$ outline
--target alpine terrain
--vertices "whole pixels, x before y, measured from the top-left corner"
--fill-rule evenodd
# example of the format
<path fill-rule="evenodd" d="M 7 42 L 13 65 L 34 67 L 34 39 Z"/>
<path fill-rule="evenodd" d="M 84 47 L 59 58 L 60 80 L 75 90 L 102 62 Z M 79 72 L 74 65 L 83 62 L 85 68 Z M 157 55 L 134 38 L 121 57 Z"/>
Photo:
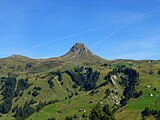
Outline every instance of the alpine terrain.
<path fill-rule="evenodd" d="M 125 60 L 121 59 L 113 60 L 106 60 L 93 53 L 82 43 L 75 43 L 65 55 L 59 57 L 46 59 L 34 59 L 19 55 L 13 55 L 9 57 L 0 59 L 0 120 L 75 120 L 142 120 L 160 120 L 160 60 Z"/>

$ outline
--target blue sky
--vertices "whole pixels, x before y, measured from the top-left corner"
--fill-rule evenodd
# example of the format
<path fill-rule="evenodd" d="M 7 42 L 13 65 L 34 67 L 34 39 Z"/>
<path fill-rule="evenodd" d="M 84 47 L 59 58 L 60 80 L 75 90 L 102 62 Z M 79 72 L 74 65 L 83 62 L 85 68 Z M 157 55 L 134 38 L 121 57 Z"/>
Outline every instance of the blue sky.
<path fill-rule="evenodd" d="M 91 51 L 100 56 L 107 59 L 160 59 L 160 16 L 160 0 L 0 0 L 0 58 L 5 57 L 14 54 L 19 54 L 34 58 L 46 58 L 51 57 L 60 56 L 64 54 L 69 50 L 71 46 L 77 42 L 84 43 Z"/>

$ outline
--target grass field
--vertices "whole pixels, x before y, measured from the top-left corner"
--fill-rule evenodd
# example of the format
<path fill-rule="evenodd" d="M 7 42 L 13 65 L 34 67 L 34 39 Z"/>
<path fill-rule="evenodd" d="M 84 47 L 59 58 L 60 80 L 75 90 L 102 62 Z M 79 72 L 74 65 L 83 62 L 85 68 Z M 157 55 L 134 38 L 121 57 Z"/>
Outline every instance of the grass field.
<path fill-rule="evenodd" d="M 127 67 L 131 67 L 137 70 L 140 74 L 139 83 L 136 87 L 137 92 L 141 90 L 143 91 L 143 95 L 141 97 L 134 99 L 130 99 L 125 107 L 120 108 L 115 114 L 116 120 L 141 120 L 141 111 L 145 109 L 145 108 L 149 106 L 153 109 L 160 110 L 160 75 L 157 74 L 157 72 L 160 68 L 160 61 L 155 61 L 151 63 L 147 61 L 120 60 L 110 61 L 104 61 L 111 64 L 111 66 L 107 66 L 105 67 L 101 66 L 101 64 L 94 61 L 92 64 L 82 64 L 79 62 L 73 64 L 73 62 L 64 62 L 53 61 L 54 59 L 45 60 L 41 60 L 31 61 L 33 60 L 14 62 L 16 61 L 10 59 L 5 62 L 5 67 L 4 65 L 0 70 L 0 76 L 7 76 L 8 72 L 15 71 L 12 73 L 19 74 L 17 78 L 24 78 L 29 77 L 28 81 L 31 85 L 28 89 L 24 90 L 22 97 L 18 97 L 13 99 L 13 107 L 17 105 L 19 106 L 23 106 L 27 100 L 31 100 L 32 98 L 37 102 L 44 101 L 48 101 L 57 99 L 61 101 L 48 105 L 43 108 L 37 113 L 35 113 L 26 120 L 46 120 L 53 117 L 57 118 L 57 120 L 64 120 L 66 116 L 72 116 L 77 115 L 79 120 L 83 119 L 82 116 L 84 114 L 89 115 L 91 110 L 98 102 L 102 102 L 104 104 L 110 104 L 110 108 L 116 107 L 121 105 L 119 103 L 117 106 L 115 100 L 120 101 L 124 88 L 118 83 L 121 79 L 117 76 L 113 77 L 114 82 L 114 86 L 109 83 L 108 85 L 100 87 L 101 88 L 95 89 L 96 93 L 92 95 L 88 94 L 92 91 L 81 91 L 79 87 L 75 89 L 71 86 L 75 85 L 70 76 L 64 73 L 62 77 L 63 85 L 55 78 L 53 78 L 54 83 L 54 87 L 52 90 L 49 86 L 48 82 L 49 76 L 48 77 L 49 72 L 54 71 L 58 69 L 62 71 L 68 70 L 72 70 L 76 65 L 80 66 L 91 67 L 95 70 L 100 71 L 100 78 L 96 84 L 99 85 L 105 81 L 104 76 L 115 67 L 121 65 L 126 65 Z M 38 96 L 34 97 L 30 94 L 28 94 L 29 91 L 33 92 L 33 88 L 36 86 L 42 87 L 42 90 L 40 91 Z M 13 113 L 11 111 L 7 114 L 1 116 L 0 119 L 5 120 L 12 120 L 16 119 L 12 117 Z M 109 88 L 111 92 L 109 96 L 104 99 L 105 95 L 105 91 Z M 25 65 L 28 63 L 32 63 L 33 67 L 25 70 Z M 150 120 L 154 119 L 153 116 L 150 116 L 146 119 Z M 73 93 L 73 97 L 65 99 L 67 97 L 71 95 Z M 80 108 L 86 111 L 84 112 L 79 112 Z M 149 73 L 152 69 L 153 73 L 150 75 Z M 114 93 L 114 90 L 119 92 L 118 94 Z M 156 92 L 152 89 L 156 87 Z M 76 91 L 79 95 L 74 95 Z M 13 61 L 14 63 L 14 70 L 13 69 Z M 148 95 L 153 93 L 153 96 Z M 1 60 L 0 62 L 2 64 L 4 64 Z M 149 85 L 151 87 L 145 87 Z M 2 98 L 1 94 L 0 98 Z"/>

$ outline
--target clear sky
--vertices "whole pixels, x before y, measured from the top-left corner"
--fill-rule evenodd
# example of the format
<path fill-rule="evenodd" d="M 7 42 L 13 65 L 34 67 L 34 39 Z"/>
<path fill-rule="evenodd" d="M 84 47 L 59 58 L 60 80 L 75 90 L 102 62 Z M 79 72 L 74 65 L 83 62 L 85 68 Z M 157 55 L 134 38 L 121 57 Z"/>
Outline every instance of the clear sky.
<path fill-rule="evenodd" d="M 60 56 L 64 54 L 69 50 L 71 46 L 77 42 L 84 43 L 91 51 L 100 56 L 107 59 L 160 59 L 160 0 L 0 0 L 0 58 L 5 57 L 14 54 L 18 54 L 23 55 L 34 58 L 46 58 L 51 57 Z"/>

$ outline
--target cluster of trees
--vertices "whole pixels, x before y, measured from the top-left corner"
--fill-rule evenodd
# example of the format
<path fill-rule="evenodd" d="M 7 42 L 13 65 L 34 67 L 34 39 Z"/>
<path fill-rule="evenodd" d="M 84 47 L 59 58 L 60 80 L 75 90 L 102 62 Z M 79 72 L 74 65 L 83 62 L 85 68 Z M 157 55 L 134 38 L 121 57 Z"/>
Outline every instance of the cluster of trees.
<path fill-rule="evenodd" d="M 58 76 L 58 81 L 61 82 L 62 80 L 62 72 L 59 70 L 55 71 L 57 72 L 53 71 L 55 72 L 51 72 L 48 74 L 53 76 L 54 75 Z"/>
<path fill-rule="evenodd" d="M 18 109 L 18 106 L 16 107 L 14 111 L 16 111 L 14 117 L 18 120 L 23 120 L 27 118 L 35 112 L 35 109 L 31 107 L 32 103 L 33 102 L 29 102 L 27 100 L 24 106 L 25 107 L 19 107 Z"/>
<path fill-rule="evenodd" d="M 2 93 L 1 93 L 3 96 L 3 100 L 4 100 L 0 105 L 0 113 L 4 113 L 2 114 L 8 113 L 11 109 L 12 105 L 12 101 L 14 97 L 15 90 L 16 84 L 16 78 L 14 77 L 7 77 L 9 78 L 5 78 L 2 80 L 3 84 L 2 88 L 0 89 L 2 89 Z"/>
<path fill-rule="evenodd" d="M 127 67 L 124 65 L 120 65 L 122 66 L 118 66 L 114 68 L 113 69 L 113 70 L 108 73 L 104 78 L 107 82 L 107 83 L 111 82 L 109 83 L 113 84 L 111 78 L 112 75 L 116 75 L 118 73 L 124 72 L 122 71 Z"/>
<path fill-rule="evenodd" d="M 26 63 L 25 70 L 30 69 L 32 67 L 32 63 Z"/>
<path fill-rule="evenodd" d="M 141 96 L 142 94 L 143 96 L 143 92 L 141 91 L 137 92 L 134 93 L 134 98 L 137 98 Z"/>
<path fill-rule="evenodd" d="M 3 102 L 0 105 L 0 113 L 6 114 L 7 113 L 11 110 L 12 106 L 12 104 L 13 98 L 18 96 L 20 92 L 21 91 L 25 90 L 26 89 L 31 85 L 28 84 L 28 80 L 26 79 L 22 79 L 18 80 L 18 84 L 16 78 L 12 76 L 7 77 L 9 78 L 2 78 L 1 80 L 3 84 L 1 90 L 2 90 L 3 100 L 2 98 Z M 24 94 L 23 93 L 22 91 L 21 94 L 20 95 Z M 17 86 L 16 88 L 16 84 L 17 82 Z"/>
<path fill-rule="evenodd" d="M 124 65 L 120 65 L 122 66 L 118 66 L 111 71 L 105 76 L 105 81 L 106 79 L 108 83 L 109 82 L 113 85 L 111 78 L 112 74 L 113 75 L 119 74 L 122 80 L 123 81 L 119 82 L 124 88 L 123 94 L 124 98 L 122 98 L 122 100 L 120 102 L 122 106 L 126 105 L 128 100 L 132 97 L 136 98 L 142 95 L 142 91 L 138 92 L 135 91 L 135 88 L 137 84 L 138 86 L 139 74 L 136 70 L 135 70 L 131 68 L 128 68 Z"/>
<path fill-rule="evenodd" d="M 153 110 L 147 107 L 148 108 L 144 108 L 146 109 L 141 112 L 143 120 L 145 120 L 145 116 L 153 115 L 157 120 L 160 120 L 160 111 L 158 110 Z"/>
<path fill-rule="evenodd" d="M 73 117 L 68 117 L 68 116 L 64 119 L 67 120 L 73 120 Z"/>
<path fill-rule="evenodd" d="M 113 81 L 112 83 L 111 77 L 112 75 L 116 75 L 118 73 L 122 72 L 122 71 L 125 67 L 123 64 L 122 66 L 118 66 L 116 67 L 105 76 L 104 79 L 105 79 L 107 84 L 110 83 L 114 86 Z"/>
<path fill-rule="evenodd" d="M 99 103 L 91 110 L 89 117 L 89 120 L 115 120 L 115 118 L 113 112 L 110 110 L 109 105 L 104 105 L 104 106 Z"/>
<path fill-rule="evenodd" d="M 76 83 L 76 85 L 80 86 L 86 90 L 87 91 L 94 89 L 96 86 L 96 82 L 97 82 L 99 78 L 100 72 L 96 71 L 95 72 L 92 68 L 88 67 L 90 68 L 79 67 L 75 67 L 77 68 L 73 68 L 75 69 L 70 71 L 69 70 L 65 71 L 72 79 L 72 81 Z"/>
<path fill-rule="evenodd" d="M 105 64 L 100 65 L 103 67 L 111 66 L 113 64 L 109 63 L 105 63 Z"/>
<path fill-rule="evenodd" d="M 35 86 L 33 89 L 32 96 L 35 97 L 39 95 L 39 91 L 41 91 L 42 87 Z"/>
<path fill-rule="evenodd" d="M 125 87 L 123 93 L 124 98 L 120 101 L 120 102 L 122 106 L 126 105 L 128 100 L 132 97 L 140 97 L 138 96 L 142 95 L 142 91 L 138 92 L 140 93 L 135 92 L 135 88 L 138 83 L 139 77 L 139 73 L 135 70 L 131 68 L 126 68 L 121 71 L 128 77 L 121 80 L 123 81 L 122 83 Z"/>
<path fill-rule="evenodd" d="M 49 83 L 51 90 L 54 86 L 53 77 L 50 77 L 48 81 L 48 85 Z"/>
<path fill-rule="evenodd" d="M 114 86 L 114 85 L 111 79 L 111 76 L 115 74 L 111 72 L 113 71 L 109 72 L 104 78 L 105 79 L 107 84 L 110 83 Z"/>
<path fill-rule="evenodd" d="M 105 95 L 104 99 L 108 97 L 110 94 L 110 89 L 108 88 L 107 90 L 106 88 Z"/>
<path fill-rule="evenodd" d="M 24 106 L 22 107 L 18 107 L 18 105 L 13 108 L 12 112 L 14 113 L 15 111 L 14 117 L 18 120 L 23 120 L 27 118 L 31 115 L 36 112 L 39 112 L 42 108 L 46 106 L 54 103 L 59 102 L 59 100 L 52 100 L 48 102 L 44 101 L 46 102 L 42 102 L 40 101 L 34 108 L 34 104 L 37 102 L 32 99 L 28 102 L 27 100 Z M 50 119 L 52 120 L 54 118 Z"/>
<path fill-rule="evenodd" d="M 22 91 L 28 88 L 30 85 L 28 82 L 28 79 L 21 79 L 17 81 L 19 82 L 18 83 L 15 93 L 15 97 L 19 97 L 18 96 L 20 92 L 21 91 Z"/>
<path fill-rule="evenodd" d="M 59 70 L 55 71 L 49 73 L 50 77 L 48 81 L 48 83 L 51 89 L 54 87 L 53 77 L 57 76 L 58 80 L 62 86 L 63 82 L 62 79 L 62 75 L 63 73 Z"/>

